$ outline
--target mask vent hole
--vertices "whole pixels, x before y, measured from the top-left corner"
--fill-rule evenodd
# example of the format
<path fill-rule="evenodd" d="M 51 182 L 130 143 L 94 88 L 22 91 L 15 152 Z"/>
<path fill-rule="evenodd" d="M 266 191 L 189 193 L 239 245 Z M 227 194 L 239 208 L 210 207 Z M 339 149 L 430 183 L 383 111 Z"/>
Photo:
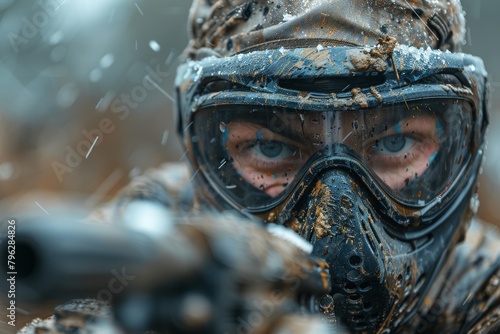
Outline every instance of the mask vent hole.
<path fill-rule="evenodd" d="M 373 313 L 369 315 L 369 321 L 372 322 L 377 322 L 379 319 L 379 313 Z"/>
<path fill-rule="evenodd" d="M 348 272 L 347 276 L 348 280 L 352 282 L 356 282 L 362 280 L 362 276 L 360 272 L 356 270 L 352 270 Z"/>
<path fill-rule="evenodd" d="M 347 292 L 351 292 L 356 290 L 356 286 L 355 284 L 351 282 L 347 282 L 344 287 Z"/>
<path fill-rule="evenodd" d="M 413 290 L 413 293 L 418 293 L 424 284 L 426 276 L 424 275 L 426 274 L 422 274 L 422 275 L 418 277 Z"/>
<path fill-rule="evenodd" d="M 354 329 L 357 331 L 362 331 L 367 329 L 365 328 L 369 325 L 368 324 L 364 322 L 359 322 L 361 323 L 358 323 L 354 325 Z"/>
<path fill-rule="evenodd" d="M 360 291 L 364 291 L 363 292 L 371 289 L 371 286 L 369 282 L 362 282 L 359 286 Z"/>
<path fill-rule="evenodd" d="M 412 312 L 419 301 L 420 299 L 420 294 L 416 294 L 413 298 L 414 298 L 412 302 L 409 305 L 407 309 L 408 314 L 409 313 Z"/>
<path fill-rule="evenodd" d="M 340 76 L 333 77 L 313 78 L 309 78 L 281 79 L 278 81 L 278 85 L 283 88 L 298 91 L 321 93 L 325 94 L 350 92 L 351 88 L 368 88 L 372 86 L 377 86 L 383 84 L 386 80 L 385 75 L 373 75 L 373 72 L 368 75 L 364 74 L 354 75 L 344 77 Z"/>
<path fill-rule="evenodd" d="M 349 258 L 349 262 L 352 267 L 357 267 L 361 265 L 362 263 L 362 259 L 361 257 L 357 255 L 354 255 Z"/>
<path fill-rule="evenodd" d="M 368 245 L 375 256 L 377 259 L 378 257 L 378 253 L 376 250 L 375 243 L 370 234 L 366 234 L 367 242 L 368 240 Z M 368 227 L 369 224 L 366 219 L 362 219 L 361 222 L 362 229 L 365 231 L 372 231 Z"/>
<path fill-rule="evenodd" d="M 351 294 L 353 295 L 349 295 L 349 299 L 354 302 L 358 302 L 361 298 L 361 295 L 357 294 Z"/>
<path fill-rule="evenodd" d="M 406 270 L 405 280 L 408 281 L 410 281 L 412 277 L 411 268 L 408 266 Z"/>
<path fill-rule="evenodd" d="M 372 308 L 372 304 L 369 302 L 365 302 L 363 305 L 363 310 L 367 312 L 371 310 Z"/>
<path fill-rule="evenodd" d="M 363 315 L 353 315 L 351 319 L 352 319 L 353 322 L 360 322 L 365 320 L 365 316 Z"/>

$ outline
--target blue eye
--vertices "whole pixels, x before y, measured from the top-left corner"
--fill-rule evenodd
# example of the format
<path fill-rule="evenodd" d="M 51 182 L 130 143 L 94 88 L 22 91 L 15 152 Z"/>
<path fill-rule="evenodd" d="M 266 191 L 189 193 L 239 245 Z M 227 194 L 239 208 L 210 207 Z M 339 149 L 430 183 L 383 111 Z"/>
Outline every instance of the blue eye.
<path fill-rule="evenodd" d="M 287 145 L 283 143 L 276 141 L 259 141 L 253 146 L 252 150 L 257 154 L 266 158 L 272 159 L 281 158 L 286 158 L 293 154 L 292 149 Z"/>
<path fill-rule="evenodd" d="M 405 135 L 394 135 L 392 136 L 388 136 L 376 141 L 375 148 L 376 152 L 384 152 L 388 154 L 395 154 L 404 152 L 411 148 L 415 144 L 415 140 Z"/>

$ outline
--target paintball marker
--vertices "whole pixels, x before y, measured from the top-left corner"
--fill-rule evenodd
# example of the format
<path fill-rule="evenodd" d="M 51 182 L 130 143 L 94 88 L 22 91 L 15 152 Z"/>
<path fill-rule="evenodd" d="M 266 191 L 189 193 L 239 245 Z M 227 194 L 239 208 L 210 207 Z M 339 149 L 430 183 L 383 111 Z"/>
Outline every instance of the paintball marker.
<path fill-rule="evenodd" d="M 18 299 L 38 303 L 54 299 L 64 301 L 77 298 L 91 298 L 102 304 L 110 303 L 115 325 L 123 332 L 140 333 L 151 330 L 166 333 L 326 333 L 329 326 L 319 318 L 319 297 L 329 293 L 329 277 L 327 265 L 294 245 L 305 241 L 291 242 L 289 238 L 277 237 L 263 226 L 228 214 L 213 214 L 193 216 L 175 216 L 166 209 L 147 202 L 130 203 L 125 220 L 114 225 L 93 223 L 73 222 L 69 219 L 55 219 L 27 220 L 18 224 L 15 237 L 17 271 L 16 282 Z M 8 248 L 6 238 L 1 245 L 2 253 Z M 2 274 L 9 272 L 3 262 Z M 273 226 L 279 230 L 285 228 Z"/>

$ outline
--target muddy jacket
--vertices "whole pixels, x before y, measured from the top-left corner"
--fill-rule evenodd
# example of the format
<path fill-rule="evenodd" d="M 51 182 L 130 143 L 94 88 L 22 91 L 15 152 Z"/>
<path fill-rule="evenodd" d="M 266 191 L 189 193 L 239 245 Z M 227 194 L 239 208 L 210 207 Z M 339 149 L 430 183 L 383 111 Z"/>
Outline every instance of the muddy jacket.
<path fill-rule="evenodd" d="M 474 220 L 470 227 L 465 240 L 449 254 L 448 259 L 414 317 L 406 324 L 400 326 L 392 333 L 500 333 L 500 237 L 494 227 Z M 156 202 L 168 207 L 183 211 L 197 211 L 204 210 L 193 199 L 193 192 L 189 184 L 189 176 L 186 166 L 180 165 L 167 165 L 160 169 L 152 171 L 147 175 L 136 177 L 116 200 L 105 207 L 94 212 L 92 219 L 109 223 L 122 213 L 127 204 L 136 199 Z M 106 330 L 110 333 L 123 333 L 111 318 L 110 307 L 103 302 L 89 299 L 72 301 L 57 307 L 53 316 L 45 320 L 37 319 L 18 332 L 23 333 L 100 333 Z M 302 318 L 298 315 L 296 319 L 287 320 L 288 325 L 295 321 L 292 333 L 316 332 L 312 328 L 318 325 L 318 318 Z M 332 333 L 343 332 L 339 329 L 332 329 Z"/>

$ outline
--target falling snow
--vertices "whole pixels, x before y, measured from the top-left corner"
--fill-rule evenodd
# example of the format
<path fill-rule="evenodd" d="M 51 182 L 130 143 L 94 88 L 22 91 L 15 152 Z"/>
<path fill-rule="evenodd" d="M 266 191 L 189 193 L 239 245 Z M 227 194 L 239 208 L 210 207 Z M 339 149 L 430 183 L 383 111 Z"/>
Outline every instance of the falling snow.
<path fill-rule="evenodd" d="M 153 51 L 158 52 L 161 50 L 161 46 L 154 40 L 152 40 L 149 42 L 149 46 Z"/>

